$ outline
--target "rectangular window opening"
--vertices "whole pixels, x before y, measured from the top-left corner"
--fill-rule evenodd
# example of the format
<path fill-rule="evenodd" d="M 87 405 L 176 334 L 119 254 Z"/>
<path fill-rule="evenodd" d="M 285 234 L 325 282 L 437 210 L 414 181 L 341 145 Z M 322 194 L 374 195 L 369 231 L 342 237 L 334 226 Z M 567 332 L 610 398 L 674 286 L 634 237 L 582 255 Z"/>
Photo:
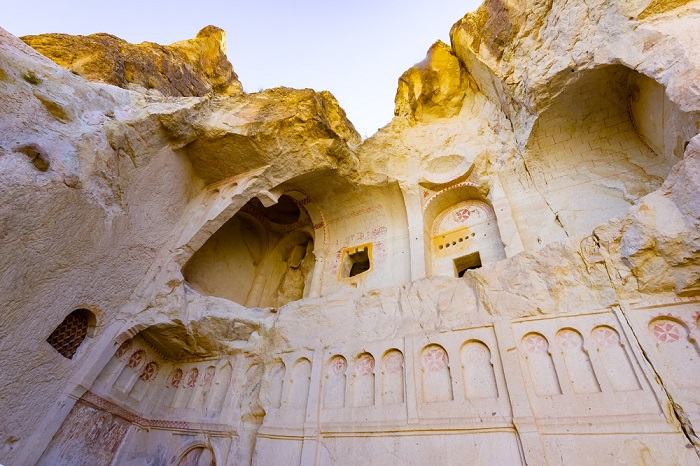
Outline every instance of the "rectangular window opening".
<path fill-rule="evenodd" d="M 350 248 L 345 250 L 343 255 L 341 267 L 341 278 L 349 278 L 354 277 L 370 270 L 371 266 L 371 260 L 369 248 L 368 246 L 361 246 L 356 248 Z"/>
<path fill-rule="evenodd" d="M 454 259 L 455 272 L 457 276 L 461 278 L 465 273 L 468 270 L 480 268 L 482 265 L 479 252 L 476 252 Z"/>
<path fill-rule="evenodd" d="M 356 262 L 353 263 L 349 273 L 349 277 L 352 277 L 369 270 L 370 266 L 369 257 L 365 260 Z"/>

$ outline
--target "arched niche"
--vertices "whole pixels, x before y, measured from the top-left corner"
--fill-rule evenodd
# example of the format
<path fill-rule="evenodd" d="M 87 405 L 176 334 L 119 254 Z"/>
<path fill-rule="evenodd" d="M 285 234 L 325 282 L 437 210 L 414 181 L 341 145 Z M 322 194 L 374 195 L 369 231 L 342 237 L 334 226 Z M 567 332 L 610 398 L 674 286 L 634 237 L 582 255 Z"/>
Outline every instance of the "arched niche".
<path fill-rule="evenodd" d="M 514 217 L 526 249 L 533 249 L 550 242 L 588 234 L 599 225 L 623 213 L 640 198 L 659 188 L 675 163 L 681 159 L 686 145 L 697 132 L 699 116 L 682 112 L 666 95 L 665 88 L 654 80 L 622 65 L 609 65 L 591 70 L 565 70 L 551 82 L 548 89 L 550 98 L 539 106 L 539 116 L 530 135 L 522 159 L 517 160 L 516 179 L 506 180 L 504 185 L 510 199 Z"/>
<path fill-rule="evenodd" d="M 463 345 L 460 351 L 460 355 L 462 362 L 463 380 L 466 399 L 491 398 L 498 398 L 498 390 L 493 365 L 491 361 L 491 352 L 488 346 L 483 342 L 479 340 L 470 340 Z"/>
<path fill-rule="evenodd" d="M 172 409 L 186 409 L 198 415 L 214 416 L 218 414 L 228 392 L 232 371 L 230 364 L 225 357 L 220 365 L 212 363 L 215 358 L 221 359 L 219 343 L 207 337 L 193 336 L 190 330 L 177 321 L 152 325 L 148 327 L 139 326 L 128 331 L 122 336 L 137 333 L 127 340 L 116 338 L 122 342 L 89 389 L 98 396 L 105 396 L 121 406 L 145 416 L 167 417 L 172 415 Z"/>
<path fill-rule="evenodd" d="M 700 370 L 700 349 L 697 345 L 697 341 L 693 338 L 687 325 L 677 317 L 661 315 L 654 318 L 648 323 L 648 330 L 664 362 L 664 370 L 671 375 L 676 385 L 686 388 L 695 388 L 697 384 L 697 377 L 689 377 L 689 374 L 698 374 Z"/>
<path fill-rule="evenodd" d="M 609 381 L 614 391 L 631 391 L 640 389 L 639 381 L 624 345 L 622 344 L 619 333 L 611 327 L 603 325 L 594 328 L 591 332 L 598 353 Z"/>
<path fill-rule="evenodd" d="M 543 335 L 533 332 L 523 336 L 521 343 L 523 347 L 525 358 L 530 370 L 532 388 L 538 396 L 548 396 L 562 393 L 558 375 L 550 351 L 549 341 Z"/>
<path fill-rule="evenodd" d="M 382 358 L 382 376 L 381 397 L 383 405 L 403 403 L 405 399 L 405 395 L 404 359 L 403 353 L 397 349 L 391 349 L 386 352 Z"/>
<path fill-rule="evenodd" d="M 282 360 L 277 360 L 270 365 L 267 376 L 267 395 L 269 404 L 274 408 L 280 408 L 284 385 L 284 379 L 286 372 L 286 366 Z"/>
<path fill-rule="evenodd" d="M 435 344 L 430 344 L 421 350 L 421 370 L 423 402 L 453 401 L 452 379 L 450 371 L 448 354 L 442 346 Z"/>
<path fill-rule="evenodd" d="M 347 363 L 346 359 L 341 355 L 335 355 L 330 359 L 326 365 L 326 373 L 324 383 L 324 408 L 340 408 L 345 407 L 346 377 Z"/>
<path fill-rule="evenodd" d="M 197 387 L 195 387 L 195 391 L 191 403 L 191 407 L 197 409 L 201 409 L 205 407 L 211 391 L 213 382 L 216 372 L 216 368 L 213 366 L 209 366 L 205 370 Z"/>
<path fill-rule="evenodd" d="M 311 279 L 315 262 L 314 243 L 311 233 L 305 230 L 297 230 L 290 233 L 281 239 L 265 260 L 259 275 L 264 280 L 257 280 L 255 285 L 249 296 L 247 305 L 262 307 L 278 307 L 308 295 L 311 284 Z"/>
<path fill-rule="evenodd" d="M 555 337 L 562 354 L 570 380 L 572 389 L 574 393 L 594 393 L 600 391 L 600 386 L 586 349 L 584 346 L 584 341 L 582 336 L 577 330 L 569 328 L 565 328 L 558 331 Z"/>
<path fill-rule="evenodd" d="M 478 268 L 485 264 L 496 262 L 506 257 L 496 215 L 491 205 L 480 197 L 476 187 L 464 184 L 443 190 L 426 206 L 424 217 L 426 252 L 429 259 L 426 263 L 428 275 L 438 275 L 460 277 L 468 270 Z"/>
<path fill-rule="evenodd" d="M 291 387 L 289 393 L 289 406 L 296 409 L 306 410 L 310 387 L 311 367 L 311 362 L 306 358 L 301 357 L 295 362 L 292 369 L 292 377 L 290 380 Z"/>
<path fill-rule="evenodd" d="M 277 203 L 265 208 L 259 199 L 254 198 L 220 228 L 196 251 L 183 268 L 183 275 L 188 284 L 200 293 L 228 299 L 250 307 L 277 307 L 309 295 L 315 262 L 313 219 L 294 193 L 280 195 Z"/>
<path fill-rule="evenodd" d="M 370 353 L 362 353 L 356 357 L 354 368 L 352 392 L 353 402 L 353 406 L 359 407 L 362 406 L 371 406 L 375 404 L 375 359 Z"/>
<path fill-rule="evenodd" d="M 213 383 L 210 396 L 207 402 L 207 410 L 210 415 L 218 415 L 221 411 L 227 398 L 232 375 L 232 368 L 230 363 L 226 363 L 216 374 Z"/>
<path fill-rule="evenodd" d="M 202 445 L 198 445 L 188 449 L 187 451 L 180 455 L 177 461 L 177 466 L 213 466 L 216 464 L 214 452 L 206 446 Z"/>

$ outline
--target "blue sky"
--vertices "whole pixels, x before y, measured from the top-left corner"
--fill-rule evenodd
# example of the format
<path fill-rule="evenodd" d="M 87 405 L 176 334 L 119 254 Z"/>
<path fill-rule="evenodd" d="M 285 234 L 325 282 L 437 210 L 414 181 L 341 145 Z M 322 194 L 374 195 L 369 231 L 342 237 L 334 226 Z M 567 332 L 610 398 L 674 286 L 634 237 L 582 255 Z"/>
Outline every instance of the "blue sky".
<path fill-rule="evenodd" d="M 451 25 L 480 4 L 479 0 L 387 1 L 377 0 L 333 1 L 308 0 L 296 1 L 269 0 L 247 1 L 147 1 L 127 0 L 111 3 L 82 0 L 36 0 L 21 2 L 15 0 L 3 6 L 1 26 L 17 36 L 53 32 L 85 35 L 96 32 L 107 32 L 134 43 L 148 41 L 166 44 L 194 37 L 203 26 L 213 24 L 227 31 L 227 54 L 247 92 L 253 92 L 266 88 L 281 86 L 332 91 L 362 136 L 370 136 L 393 117 L 393 102 L 398 78 L 409 67 L 423 59 L 429 46 L 439 38 L 448 44 Z"/>

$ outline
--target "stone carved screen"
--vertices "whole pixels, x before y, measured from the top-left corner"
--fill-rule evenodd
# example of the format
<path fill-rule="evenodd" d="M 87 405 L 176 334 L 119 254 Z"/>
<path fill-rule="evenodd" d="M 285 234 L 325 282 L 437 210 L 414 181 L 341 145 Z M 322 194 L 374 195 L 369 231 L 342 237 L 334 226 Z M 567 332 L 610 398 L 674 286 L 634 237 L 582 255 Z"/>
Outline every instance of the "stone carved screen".
<path fill-rule="evenodd" d="M 186 377 L 185 384 L 181 393 L 183 394 L 181 407 L 192 407 L 193 402 L 196 389 L 200 380 L 201 376 L 200 372 L 198 368 L 194 367 L 188 373 Z"/>
<path fill-rule="evenodd" d="M 195 389 L 195 392 L 191 404 L 193 408 L 204 408 L 211 389 L 216 370 L 214 366 L 210 366 L 205 369 L 198 385 Z"/>
<path fill-rule="evenodd" d="M 126 363 L 113 386 L 118 390 L 128 394 L 137 382 L 142 370 L 146 363 L 147 353 L 142 349 L 137 349 L 126 356 Z"/>
<path fill-rule="evenodd" d="M 383 420 L 393 422 L 404 418 L 406 414 L 405 408 L 400 405 L 405 402 L 406 392 L 406 372 L 403 352 L 397 348 L 403 348 L 403 340 L 364 342 L 360 347 L 351 345 L 326 349 L 324 357 L 326 362 L 321 377 L 321 394 L 322 420 L 332 424 L 350 416 L 353 423 L 376 419 L 381 415 Z"/>
<path fill-rule="evenodd" d="M 92 313 L 85 309 L 79 309 L 70 313 L 52 333 L 47 339 L 47 342 L 63 356 L 71 360 L 82 343 L 88 335 L 90 325 L 90 321 L 93 317 Z"/>
<path fill-rule="evenodd" d="M 176 368 L 171 371 L 168 377 L 164 388 L 160 398 L 159 405 L 165 408 L 170 407 L 173 403 L 179 387 L 180 387 L 184 374 L 181 368 Z"/>
<path fill-rule="evenodd" d="M 660 412 L 660 406 L 653 386 L 656 382 L 646 377 L 635 346 L 640 340 L 641 331 L 636 331 L 632 340 L 624 330 L 625 324 L 615 310 L 602 310 L 589 313 L 554 317 L 534 317 L 520 320 L 514 324 L 515 335 L 520 341 L 521 367 L 531 405 L 536 417 L 544 419 L 555 417 L 561 418 L 563 422 L 580 417 L 595 417 L 611 419 L 617 416 L 640 415 L 657 416 Z"/>
<path fill-rule="evenodd" d="M 411 360 L 413 367 L 407 368 L 407 402 L 411 402 L 413 380 L 415 380 L 415 393 L 419 418 L 439 422 L 448 419 L 458 422 L 477 422 L 482 426 L 489 425 L 493 426 L 500 425 L 510 415 L 511 409 L 508 396 L 504 396 L 505 390 L 504 374 L 494 328 L 490 326 L 479 326 L 459 330 L 415 337 L 412 343 L 413 347 Z"/>
<path fill-rule="evenodd" d="M 131 397 L 139 401 L 143 399 L 150 387 L 154 387 L 153 381 L 155 380 L 159 372 L 160 368 L 159 364 L 153 360 L 144 365 L 136 382 L 129 393 Z"/>
<path fill-rule="evenodd" d="M 644 305 L 634 306 L 625 311 L 638 337 L 646 356 L 663 382 L 665 388 L 676 403 L 684 407 L 684 413 L 693 425 L 700 423 L 700 411 L 688 406 L 700 406 L 700 349 L 697 344 L 700 339 L 700 301 L 696 298 L 677 298 L 673 300 L 654 302 Z M 643 387 L 644 380 L 639 380 Z"/>

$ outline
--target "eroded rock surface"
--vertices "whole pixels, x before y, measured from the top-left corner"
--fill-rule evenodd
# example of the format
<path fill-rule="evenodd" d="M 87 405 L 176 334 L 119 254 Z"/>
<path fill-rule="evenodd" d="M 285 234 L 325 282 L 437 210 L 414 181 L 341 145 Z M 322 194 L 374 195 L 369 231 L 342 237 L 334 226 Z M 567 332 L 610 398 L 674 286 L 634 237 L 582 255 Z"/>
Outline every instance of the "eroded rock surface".
<path fill-rule="evenodd" d="M 449 46 L 438 40 L 429 50 L 425 60 L 406 71 L 399 80 L 396 101 L 395 115 L 418 120 L 426 120 L 430 118 L 447 118 L 455 116 L 461 111 L 466 93 L 470 90 L 475 90 L 475 85 L 470 81 L 468 73 L 461 65 Z"/>
<path fill-rule="evenodd" d="M 226 57 L 225 32 L 214 26 L 207 26 L 199 32 L 195 38 L 163 46 L 153 43 L 131 44 L 110 34 L 100 33 L 87 36 L 73 36 L 65 34 L 46 34 L 22 37 L 23 41 L 64 68 L 90 81 L 102 82 L 125 88 L 132 84 L 148 90 L 156 90 L 167 96 L 179 97 L 202 96 L 211 93 L 227 95 L 242 93 L 242 87 L 230 63 Z"/>
<path fill-rule="evenodd" d="M 453 26 L 450 46 L 439 42 L 399 79 L 394 120 L 363 142 L 330 93 L 279 88 L 248 95 L 239 92 L 211 93 L 215 83 L 233 83 L 230 67 L 188 68 L 204 90 L 147 92 L 94 83 L 61 68 L 4 31 L 0 43 L 1 290 L 0 375 L 3 382 L 0 462 L 11 464 L 365 464 L 460 464 L 604 464 L 614 460 L 630 464 L 698 464 L 700 320 L 700 93 L 698 87 L 699 2 L 622 1 L 566 4 L 490 0 Z M 220 31 L 176 47 L 221 52 Z M 148 73 L 165 62 L 142 50 L 138 56 Z M 151 45 L 144 47 L 172 57 L 181 53 Z"/>

